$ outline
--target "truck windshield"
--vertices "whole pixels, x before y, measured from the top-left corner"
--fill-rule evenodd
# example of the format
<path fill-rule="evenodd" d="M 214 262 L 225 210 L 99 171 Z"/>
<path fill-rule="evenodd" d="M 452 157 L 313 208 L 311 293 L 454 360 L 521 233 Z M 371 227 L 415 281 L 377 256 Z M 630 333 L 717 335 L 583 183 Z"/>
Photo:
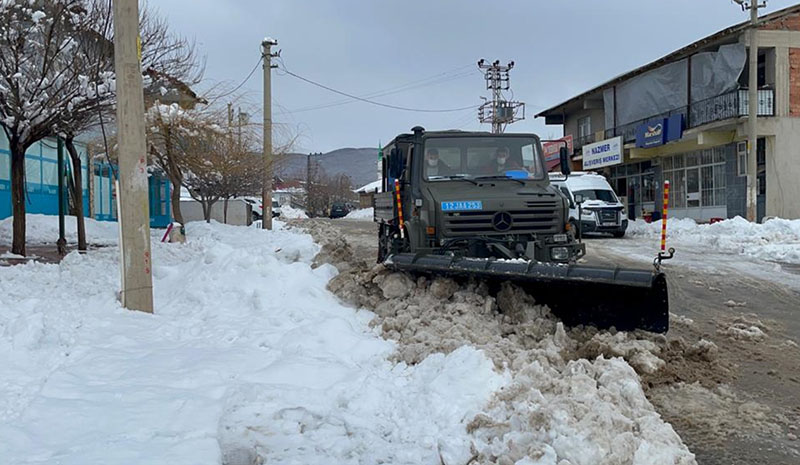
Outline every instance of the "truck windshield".
<path fill-rule="evenodd" d="M 544 170 L 538 142 L 531 137 L 507 137 L 441 137 L 431 138 L 426 141 L 424 150 L 423 173 L 426 180 L 433 181 L 485 177 L 540 180 L 544 178 Z"/>
<path fill-rule="evenodd" d="M 616 203 L 617 199 L 613 191 L 605 189 L 591 189 L 587 190 L 580 190 L 575 192 L 575 195 L 582 195 L 585 200 L 599 200 L 611 203 Z"/>

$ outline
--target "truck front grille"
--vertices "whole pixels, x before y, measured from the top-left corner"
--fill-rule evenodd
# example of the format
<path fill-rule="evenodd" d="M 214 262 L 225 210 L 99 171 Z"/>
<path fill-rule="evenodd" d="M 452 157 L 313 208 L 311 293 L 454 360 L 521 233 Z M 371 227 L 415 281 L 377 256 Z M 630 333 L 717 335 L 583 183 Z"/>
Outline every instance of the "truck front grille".
<path fill-rule="evenodd" d="M 444 224 L 447 236 L 491 235 L 526 234 L 555 234 L 561 232 L 560 216 L 557 203 L 552 201 L 532 201 L 526 203 L 527 209 L 450 212 L 444 214 Z M 493 224 L 493 218 L 499 211 L 504 211 L 510 214 L 512 221 L 510 228 L 504 231 L 497 231 Z"/>
<path fill-rule="evenodd" d="M 614 210 L 602 209 L 599 214 L 601 223 L 618 223 L 618 211 Z"/>

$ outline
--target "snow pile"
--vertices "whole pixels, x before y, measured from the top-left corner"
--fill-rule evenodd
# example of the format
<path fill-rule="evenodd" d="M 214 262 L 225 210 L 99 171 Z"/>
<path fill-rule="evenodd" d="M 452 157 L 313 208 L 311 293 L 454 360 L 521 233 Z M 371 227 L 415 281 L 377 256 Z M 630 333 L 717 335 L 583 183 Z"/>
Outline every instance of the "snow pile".
<path fill-rule="evenodd" d="M 726 252 L 742 254 L 760 259 L 800 264 L 800 220 L 770 219 L 761 224 L 749 222 L 741 217 L 731 219 L 712 224 L 697 224 L 693 219 L 669 219 L 667 225 L 667 240 L 714 248 Z M 640 236 L 656 238 L 661 235 L 661 222 L 646 223 L 642 221 L 634 221 L 629 223 L 627 234 L 632 237 Z"/>
<path fill-rule="evenodd" d="M 59 264 L 29 263 L 0 269 L 0 455 L 2 463 L 168 463 L 172 464 L 231 463 L 234 456 L 257 457 L 265 463 L 467 463 L 471 455 L 467 424 L 507 380 L 480 351 L 470 347 L 425 358 L 413 366 L 388 360 L 395 348 L 367 326 L 374 315 L 343 306 L 324 286 L 336 272 L 331 266 L 309 266 L 319 249 L 309 236 L 282 229 L 270 232 L 249 228 L 197 222 L 188 224 L 187 244 L 153 244 L 155 315 L 124 311 L 116 300 L 119 276 L 118 252 L 114 246 L 83 254 L 71 253 Z"/>
<path fill-rule="evenodd" d="M 370 207 L 371 208 L 360 209 L 352 211 L 345 216 L 345 219 L 362 220 L 367 220 L 371 221 L 374 216 L 374 209 Z"/>
<path fill-rule="evenodd" d="M 304 211 L 300 209 L 296 209 L 288 205 L 283 205 L 285 206 L 281 206 L 281 210 L 280 217 L 284 219 L 307 219 L 308 217 Z"/>
<path fill-rule="evenodd" d="M 368 272 L 343 272 L 331 281 L 329 288 L 347 301 L 372 308 L 378 317 L 372 322 L 389 339 L 398 342 L 395 358 L 409 364 L 421 363 L 435 353 L 456 354 L 464 345 L 478 347 L 491 358 L 498 370 L 508 370 L 511 383 L 497 393 L 489 405 L 469 423 L 469 430 L 473 435 L 473 458 L 476 463 L 535 464 L 695 464 L 694 458 L 670 425 L 664 422 L 646 398 L 636 371 L 622 357 L 609 358 L 597 352 L 607 351 L 625 357 L 644 370 L 657 371 L 665 364 L 657 355 L 662 350 L 655 342 L 641 340 L 624 333 L 610 334 L 591 329 L 567 332 L 546 307 L 538 306 L 520 289 L 507 284 L 494 298 L 483 285 L 471 284 L 464 286 L 448 279 L 411 279 L 408 275 L 387 272 L 380 264 Z"/>
<path fill-rule="evenodd" d="M 752 313 L 748 315 L 742 315 L 735 317 L 732 321 L 726 322 L 719 322 L 720 326 L 718 330 L 718 334 L 726 336 L 732 339 L 743 341 L 760 342 L 767 338 L 768 327 Z"/>
<path fill-rule="evenodd" d="M 26 243 L 31 244 L 55 244 L 59 238 L 58 217 L 52 215 L 26 214 Z M 93 245 L 116 245 L 118 241 L 118 224 L 114 222 L 102 222 L 89 218 L 85 218 L 87 242 Z M 13 237 L 13 217 L 0 220 L 0 244 L 10 245 Z M 77 243 L 77 229 L 76 218 L 68 215 L 65 219 L 65 235 L 68 243 Z"/>

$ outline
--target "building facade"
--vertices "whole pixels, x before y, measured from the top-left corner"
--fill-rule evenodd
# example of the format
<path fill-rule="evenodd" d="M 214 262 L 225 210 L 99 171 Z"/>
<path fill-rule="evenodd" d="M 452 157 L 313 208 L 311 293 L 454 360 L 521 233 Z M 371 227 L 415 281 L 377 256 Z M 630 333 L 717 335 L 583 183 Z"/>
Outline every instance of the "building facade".
<path fill-rule="evenodd" d="M 671 216 L 692 218 L 702 221 L 746 215 L 747 117 L 749 110 L 748 83 L 749 22 L 728 28 L 574 97 L 537 115 L 545 118 L 547 124 L 558 124 L 573 141 L 573 162 L 580 168 L 600 172 L 607 177 L 625 204 L 630 219 L 658 211 L 664 182 L 669 179 L 671 187 L 670 204 Z M 757 27 L 758 57 L 758 147 L 758 220 L 768 216 L 800 218 L 800 129 L 800 4 L 761 17 Z"/>

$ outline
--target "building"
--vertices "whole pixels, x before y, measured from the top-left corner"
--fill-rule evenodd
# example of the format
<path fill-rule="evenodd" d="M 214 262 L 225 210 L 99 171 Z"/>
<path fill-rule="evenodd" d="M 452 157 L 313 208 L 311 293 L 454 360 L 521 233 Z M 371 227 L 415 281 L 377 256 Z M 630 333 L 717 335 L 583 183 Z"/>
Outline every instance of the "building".
<path fill-rule="evenodd" d="M 54 215 L 58 215 L 58 164 L 57 141 L 53 138 L 47 138 L 34 144 L 27 150 L 25 159 L 26 201 L 26 213 Z M 90 171 L 87 144 L 80 142 L 74 142 L 82 160 L 83 207 L 84 215 L 102 221 L 117 221 L 116 189 L 112 174 L 116 167 L 105 162 L 95 160 Z M 148 174 L 151 227 L 165 227 L 171 222 L 170 189 L 168 180 L 155 169 Z M 5 132 L 0 131 L 0 220 L 12 216 L 10 165 L 11 156 Z M 71 166 L 68 154 L 64 148 L 64 160 L 65 212 L 70 215 L 72 202 L 67 188 L 72 181 Z"/>
<path fill-rule="evenodd" d="M 727 28 L 655 61 L 615 78 L 536 115 L 545 118 L 547 124 L 563 125 L 564 136 L 573 139 L 573 160 L 580 168 L 598 171 L 607 176 L 627 207 L 629 217 L 634 218 L 659 209 L 664 179 L 671 182 L 670 205 L 671 216 L 693 218 L 700 221 L 746 215 L 746 191 L 748 88 L 748 53 L 750 21 Z M 761 17 L 757 30 L 758 53 L 758 220 L 768 216 L 800 218 L 800 133 L 800 4 Z"/>

